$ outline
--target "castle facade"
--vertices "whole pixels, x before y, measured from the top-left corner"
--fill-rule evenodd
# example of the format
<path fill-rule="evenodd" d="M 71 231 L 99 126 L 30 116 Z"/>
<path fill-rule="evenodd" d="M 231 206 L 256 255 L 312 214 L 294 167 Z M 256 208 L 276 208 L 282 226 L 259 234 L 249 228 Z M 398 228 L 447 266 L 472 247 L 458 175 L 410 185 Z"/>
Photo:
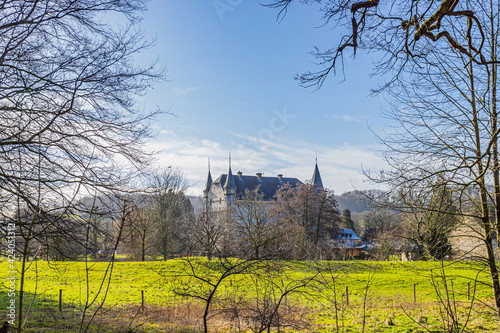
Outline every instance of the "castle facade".
<path fill-rule="evenodd" d="M 247 190 L 252 192 L 258 189 L 264 201 L 272 201 L 280 187 L 287 184 L 293 187 L 303 183 L 298 178 L 284 177 L 281 173 L 274 177 L 264 176 L 260 172 L 255 175 L 244 175 L 240 170 L 234 176 L 229 162 L 228 173 L 220 175 L 214 182 L 212 179 L 211 173 L 209 168 L 206 185 L 203 191 L 204 202 L 206 211 L 222 211 L 227 209 L 238 200 L 242 198 Z M 319 189 L 323 189 L 323 185 L 318 166 L 316 161 L 311 184 Z"/>

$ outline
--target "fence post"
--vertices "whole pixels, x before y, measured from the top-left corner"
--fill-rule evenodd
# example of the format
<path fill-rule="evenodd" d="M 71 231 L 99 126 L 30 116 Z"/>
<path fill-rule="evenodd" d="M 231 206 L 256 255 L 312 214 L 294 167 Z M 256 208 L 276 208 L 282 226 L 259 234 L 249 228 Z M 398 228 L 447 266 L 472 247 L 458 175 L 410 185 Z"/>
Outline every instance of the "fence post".
<path fill-rule="evenodd" d="M 60 289 L 59 292 L 59 312 L 62 312 L 62 289 Z"/>
<path fill-rule="evenodd" d="M 467 300 L 470 301 L 470 282 L 468 282 L 467 285 Z"/>
<path fill-rule="evenodd" d="M 141 312 L 144 312 L 144 302 L 145 304 L 144 290 L 141 290 Z"/>
<path fill-rule="evenodd" d="M 348 286 L 345 287 L 346 301 L 346 305 L 349 305 L 349 293 Z"/>
<path fill-rule="evenodd" d="M 416 291 L 416 284 L 413 284 L 413 301 L 415 304 L 417 300 Z"/>

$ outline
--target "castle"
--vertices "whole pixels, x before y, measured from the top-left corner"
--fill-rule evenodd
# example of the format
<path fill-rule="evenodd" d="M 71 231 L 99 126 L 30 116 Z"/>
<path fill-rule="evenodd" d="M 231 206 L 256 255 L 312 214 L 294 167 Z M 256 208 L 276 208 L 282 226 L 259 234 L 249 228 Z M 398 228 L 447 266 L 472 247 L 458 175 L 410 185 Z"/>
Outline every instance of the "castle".
<path fill-rule="evenodd" d="M 213 182 L 209 166 L 207 181 L 203 193 L 205 207 L 206 211 L 219 211 L 226 210 L 232 204 L 244 195 L 246 190 L 255 191 L 258 187 L 264 201 L 268 201 L 272 200 L 279 188 L 285 184 L 290 184 L 293 188 L 302 183 L 299 179 L 295 178 L 283 177 L 282 173 L 274 177 L 263 176 L 263 173 L 257 172 L 255 176 L 245 175 L 239 170 L 235 176 L 232 172 L 230 159 L 229 162 L 229 169 L 227 174 L 222 174 Z M 317 160 L 316 162 L 311 182 L 314 187 L 319 189 L 323 189 L 323 185 L 318 167 Z"/>

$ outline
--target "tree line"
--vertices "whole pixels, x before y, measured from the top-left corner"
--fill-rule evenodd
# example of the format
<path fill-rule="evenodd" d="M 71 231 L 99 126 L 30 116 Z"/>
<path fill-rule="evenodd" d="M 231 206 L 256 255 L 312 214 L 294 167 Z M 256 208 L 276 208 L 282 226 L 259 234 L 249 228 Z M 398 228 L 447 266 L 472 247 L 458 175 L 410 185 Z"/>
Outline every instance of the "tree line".
<path fill-rule="evenodd" d="M 19 254 L 24 244 L 28 243 L 26 254 L 28 258 L 39 257 L 48 260 L 82 260 L 87 257 L 94 260 L 108 258 L 115 252 L 121 255 L 122 260 L 167 260 L 174 257 L 196 255 L 211 257 L 245 257 L 281 259 L 342 258 L 340 228 L 351 229 L 364 240 L 359 243 L 365 245 L 362 258 L 370 257 L 384 260 L 408 251 L 418 252 L 420 258 L 439 260 L 455 254 L 450 241 L 452 231 L 459 224 L 456 215 L 459 209 L 453 204 L 452 191 L 443 190 L 433 195 L 428 204 L 435 207 L 435 211 L 414 210 L 408 213 L 376 206 L 375 191 L 363 191 L 347 192 L 338 197 L 329 189 L 320 190 L 309 184 L 301 184 L 296 187 L 284 184 L 270 201 L 266 201 L 258 188 L 253 191 L 247 190 L 229 209 L 221 211 L 207 210 L 201 197 L 189 197 L 185 194 L 189 185 L 181 169 L 170 167 L 148 178 L 143 190 L 130 193 L 125 197 L 88 196 L 80 199 L 76 205 L 63 216 L 59 217 L 48 214 L 31 224 L 29 212 L 23 210 L 17 218 L 21 228 L 29 225 L 38 236 L 30 240 L 19 239 L 17 245 Z M 357 206 L 361 201 L 365 210 L 361 212 L 353 212 L 347 207 L 340 212 L 337 199 L 346 197 Z M 126 217 L 119 213 L 126 205 Z M 430 200 L 426 197 L 420 200 Z"/>
<path fill-rule="evenodd" d="M 248 190 L 235 201 L 228 209 L 220 211 L 205 209 L 196 216 L 193 208 L 183 189 L 174 186 L 170 183 L 163 181 L 159 187 L 154 187 L 151 194 L 136 197 L 132 212 L 125 221 L 123 239 L 119 249 L 125 253 L 133 253 L 135 259 L 143 260 L 161 255 L 164 260 L 175 254 L 193 254 L 206 256 L 210 259 L 215 257 L 270 258 L 280 259 L 291 258 L 310 258 L 313 253 L 329 253 L 338 235 L 338 230 L 341 220 L 333 192 L 326 190 L 319 190 L 310 185 L 300 185 L 294 188 L 287 184 L 282 187 L 271 201 L 266 201 L 258 188 L 252 191 Z M 179 174 L 166 173 L 161 179 L 179 179 L 183 177 Z"/>

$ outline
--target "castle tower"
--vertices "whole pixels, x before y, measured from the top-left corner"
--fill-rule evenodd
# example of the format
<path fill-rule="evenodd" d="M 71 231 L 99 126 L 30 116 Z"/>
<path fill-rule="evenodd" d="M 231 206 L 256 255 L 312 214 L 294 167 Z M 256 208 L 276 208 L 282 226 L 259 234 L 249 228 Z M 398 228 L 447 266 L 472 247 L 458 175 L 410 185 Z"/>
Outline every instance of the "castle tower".
<path fill-rule="evenodd" d="M 315 168 L 313 174 L 311 182 L 312 185 L 319 190 L 323 189 L 323 185 L 320 174 L 317 162 L 317 157 L 316 159 Z"/>
<path fill-rule="evenodd" d="M 212 179 L 210 169 L 210 158 L 208 161 L 208 174 L 207 181 L 205 187 L 203 191 L 205 207 L 205 212 L 209 212 L 210 208 L 210 204 L 209 193 L 213 182 Z"/>
<path fill-rule="evenodd" d="M 226 205 L 227 206 L 231 205 L 235 201 L 236 197 L 236 183 L 235 183 L 231 168 L 231 153 L 229 153 L 229 169 L 225 183 L 223 187 Z"/>

